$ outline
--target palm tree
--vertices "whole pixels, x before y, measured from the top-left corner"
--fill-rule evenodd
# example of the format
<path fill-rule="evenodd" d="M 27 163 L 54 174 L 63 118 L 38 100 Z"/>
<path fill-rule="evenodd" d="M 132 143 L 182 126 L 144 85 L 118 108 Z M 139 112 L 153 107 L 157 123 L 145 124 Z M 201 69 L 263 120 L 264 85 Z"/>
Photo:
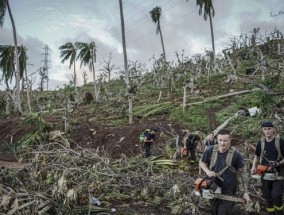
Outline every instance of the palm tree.
<path fill-rule="evenodd" d="M 69 68 L 70 70 L 73 64 L 74 70 L 74 82 L 75 98 L 75 102 L 76 104 L 78 94 L 77 87 L 76 63 L 75 65 L 77 54 L 77 50 L 76 45 L 70 42 L 67 42 L 67 43 L 59 47 L 60 51 L 61 50 L 60 56 L 61 60 L 62 58 L 61 63 L 63 63 L 67 60 L 71 60 L 69 62 Z"/>
<path fill-rule="evenodd" d="M 150 12 L 152 20 L 156 25 L 157 23 L 156 34 L 159 34 L 160 33 L 161 40 L 163 52 L 163 55 L 166 62 L 166 55 L 164 45 L 162 33 L 160 25 L 160 17 L 162 12 L 161 7 L 157 6 L 150 11 Z"/>
<path fill-rule="evenodd" d="M 16 65 L 16 90 L 14 104 L 14 113 L 20 113 L 21 111 L 21 107 L 20 88 L 20 68 L 18 54 L 18 50 L 16 33 L 16 29 L 14 20 L 12 14 L 11 9 L 9 4 L 9 0 L 0 0 L 0 25 L 1 29 L 3 27 L 5 15 L 7 10 L 8 10 L 9 15 L 11 22 L 13 31 L 13 35 L 15 51 L 15 56 L 14 54 Z"/>
<path fill-rule="evenodd" d="M 213 61 L 215 64 L 215 51 L 214 36 L 213 25 L 212 21 L 212 17 L 214 17 L 215 13 L 215 11 L 213 5 L 212 0 L 196 0 L 196 5 L 199 6 L 199 15 L 202 15 L 202 10 L 203 12 L 203 16 L 205 21 L 206 21 L 208 16 L 209 16 L 210 25 L 211 35 L 212 43 Z"/>
<path fill-rule="evenodd" d="M 93 72 L 94 86 L 94 92 L 97 103 L 99 99 L 98 96 L 99 95 L 97 91 L 96 82 L 96 76 L 95 69 L 94 65 L 96 61 L 96 45 L 94 41 L 89 42 L 91 43 L 77 42 L 76 41 L 76 45 L 80 51 L 79 52 L 78 57 L 76 58 L 81 60 L 80 68 L 83 65 L 88 65 L 90 70 L 91 71 Z"/>

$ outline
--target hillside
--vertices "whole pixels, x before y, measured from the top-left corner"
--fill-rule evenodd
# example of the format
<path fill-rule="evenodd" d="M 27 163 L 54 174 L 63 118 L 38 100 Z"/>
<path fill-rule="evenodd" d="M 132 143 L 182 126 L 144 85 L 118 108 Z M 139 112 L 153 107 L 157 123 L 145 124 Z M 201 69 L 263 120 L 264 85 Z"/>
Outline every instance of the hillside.
<path fill-rule="evenodd" d="M 160 104 L 170 104 L 168 110 L 156 111 L 144 118 L 142 112 L 134 117 L 134 124 L 128 125 L 126 117 L 120 114 L 121 104 L 115 102 L 94 104 L 82 104 L 69 114 L 69 131 L 64 134 L 63 111 L 49 111 L 41 114 L 44 122 L 49 123 L 48 132 L 60 130 L 59 137 L 49 137 L 49 142 L 66 143 L 67 138 L 72 149 L 77 150 L 78 146 L 88 149 L 99 149 L 100 156 L 105 156 L 114 162 L 118 161 L 133 162 L 132 159 L 141 159 L 141 150 L 137 139 L 139 134 L 148 127 L 159 127 L 158 140 L 153 151 L 154 156 L 161 156 L 165 159 L 171 159 L 176 149 L 176 135 L 183 136 L 182 129 L 193 130 L 199 126 L 202 130 L 204 137 L 240 108 L 249 108 L 261 102 L 258 94 L 240 95 L 215 100 L 195 106 L 189 106 L 188 112 L 182 115 L 181 104 L 182 98 L 176 93 L 169 98 L 163 97 Z M 152 183 L 157 183 L 160 177 L 164 178 L 163 186 L 172 186 L 176 183 L 182 188 L 182 183 L 191 183 L 190 187 L 179 194 L 173 203 L 170 197 L 150 204 L 152 197 L 142 197 L 143 185 L 134 189 L 140 197 L 126 205 L 125 199 L 129 202 L 128 197 L 116 197 L 112 194 L 113 198 L 103 197 L 103 208 L 116 208 L 118 214 L 164 214 L 194 213 L 189 211 L 197 210 L 202 214 L 206 214 L 206 202 L 202 202 L 198 209 L 192 206 L 190 202 L 199 200 L 191 197 L 182 196 L 192 192 L 193 181 L 198 173 L 196 166 L 189 166 L 185 163 L 181 162 L 178 169 L 173 169 L 166 166 L 169 175 L 155 169 L 152 178 L 147 184 L 143 183 L 149 189 L 154 188 Z M 15 159 L 10 150 L 15 149 L 27 139 L 27 135 L 37 132 L 34 126 L 38 125 L 35 120 L 33 124 L 22 124 L 23 119 L 29 116 L 1 118 L 0 129 L 1 147 L 2 151 L 0 164 L 16 169 Z M 252 129 L 253 136 L 247 137 L 252 133 L 244 129 L 259 123 L 263 116 L 249 117 L 244 116 L 240 119 L 235 120 L 227 126 L 230 130 L 234 129 L 232 144 L 243 152 L 248 143 L 254 144 L 253 139 L 260 135 L 258 126 Z M 251 86 L 240 84 L 233 85 L 225 82 L 226 78 L 221 76 L 217 78 L 212 78 L 210 84 L 199 83 L 198 92 L 189 95 L 190 98 L 207 98 L 216 95 L 222 95 L 251 88 Z M 35 168 L 33 162 L 16 150 L 16 156 L 24 161 L 29 162 L 32 169 L 28 166 L 24 167 L 31 171 Z M 143 106 L 144 101 L 141 97 L 146 96 L 137 94 L 134 99 L 134 107 Z M 161 190 L 148 190 L 149 194 L 158 197 L 160 192 L 168 192 L 166 188 Z M 153 91 L 149 101 L 157 101 L 159 95 L 158 91 Z M 246 212 L 241 209 L 236 210 L 235 214 L 255 214 Z M 253 147 L 249 149 L 248 165 L 253 154 Z M 186 202 L 184 207 L 177 203 L 182 199 Z M 39 144 L 44 144 L 44 139 L 35 141 Z M 23 168 L 23 164 L 18 163 L 19 168 Z M 121 192 L 126 194 L 124 188 L 121 188 Z M 7 176 L 2 179 L 7 183 Z M 169 200 L 174 205 L 170 206 Z M 244 121 L 249 125 L 243 125 Z M 27 148 L 21 149 L 27 152 Z M 36 165 L 43 165 L 41 162 Z M 173 184 L 169 183 L 169 178 Z M 80 201 L 86 202 L 82 198 Z"/>
<path fill-rule="evenodd" d="M 154 61 L 151 71 L 141 71 L 137 68 L 129 68 L 131 76 L 130 86 L 127 90 L 123 77 L 107 81 L 101 79 L 98 85 L 97 102 L 93 92 L 93 83 L 87 84 L 75 90 L 72 81 L 62 89 L 47 92 L 34 90 L 30 92 L 32 112 L 30 114 L 26 91 L 21 95 L 23 111 L 20 115 L 11 114 L 12 106 L 8 101 L 6 92 L 0 92 L 0 141 L 0 163 L 3 167 L 0 172 L 2 189 L 1 212 L 6 213 L 25 209 L 27 214 L 37 213 L 42 214 L 193 214 L 208 214 L 208 201 L 194 196 L 194 181 L 200 175 L 197 163 L 191 166 L 187 160 L 174 160 L 174 153 L 180 150 L 183 130 L 193 131 L 198 128 L 202 130 L 202 139 L 212 132 L 223 126 L 230 130 L 232 135 L 232 145 L 243 154 L 248 168 L 251 166 L 256 141 L 261 137 L 260 125 L 263 120 L 271 120 L 275 123 L 279 134 L 283 135 L 284 106 L 283 97 L 283 71 L 281 70 L 282 56 L 275 47 L 276 42 L 271 41 L 262 46 L 232 48 L 224 52 L 225 57 L 217 58 L 219 67 L 213 64 L 210 55 L 199 55 L 173 65 L 160 59 Z M 263 214 L 264 202 L 260 195 L 259 182 L 250 178 L 250 192 L 254 202 L 249 205 L 238 203 L 233 214 Z M 139 134 L 149 127 L 158 127 L 157 140 L 153 150 L 153 156 L 149 159 L 144 158 L 138 140 Z M 132 104 L 132 123 L 129 124 L 129 108 Z M 253 107 L 259 111 L 253 116 L 248 112 Z M 203 145 L 198 150 L 199 156 L 203 153 Z M 265 64 L 259 61 L 265 56 Z M 97 198 L 102 204 L 95 203 Z"/>

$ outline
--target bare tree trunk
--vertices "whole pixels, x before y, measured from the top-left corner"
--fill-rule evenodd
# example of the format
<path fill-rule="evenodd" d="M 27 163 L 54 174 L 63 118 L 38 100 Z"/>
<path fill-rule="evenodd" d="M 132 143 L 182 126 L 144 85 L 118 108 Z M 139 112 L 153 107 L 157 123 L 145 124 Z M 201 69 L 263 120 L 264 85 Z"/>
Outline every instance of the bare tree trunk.
<path fill-rule="evenodd" d="M 157 98 L 157 102 L 160 102 L 161 100 L 162 95 L 162 91 L 160 89 L 158 100 Z"/>
<path fill-rule="evenodd" d="M 5 106 L 6 114 L 7 116 L 11 114 L 11 101 L 13 101 L 12 94 L 8 91 L 5 97 L 6 107 Z"/>
<path fill-rule="evenodd" d="M 281 45 L 278 39 L 277 48 L 277 53 L 280 57 L 281 53 Z"/>
<path fill-rule="evenodd" d="M 64 115 L 64 130 L 67 134 L 69 128 L 68 121 L 68 111 L 69 113 L 68 100 L 66 95 L 65 100 Z"/>
<path fill-rule="evenodd" d="M 130 87 L 129 79 L 128 66 L 127 57 L 126 44 L 125 33 L 124 22 L 123 9 L 122 0 L 119 0 L 120 10 L 121 23 L 122 39 L 123 51 L 124 55 L 124 59 L 125 77 L 126 88 L 126 93 L 128 98 L 129 106 L 129 124 L 132 124 L 133 122 L 133 118 L 132 101 L 132 97 L 129 91 Z"/>
<path fill-rule="evenodd" d="M 191 93 L 193 93 L 194 89 L 194 79 L 192 78 L 190 79 L 191 87 Z"/>
<path fill-rule="evenodd" d="M 259 53 L 260 57 L 260 64 L 259 68 L 261 72 L 261 78 L 263 82 L 265 79 L 265 75 L 266 71 L 264 70 L 266 70 L 264 66 L 263 65 L 265 64 L 264 59 L 264 57 L 260 49 L 258 48 L 257 52 Z"/>
<path fill-rule="evenodd" d="M 214 65 L 216 61 L 215 50 L 214 36 L 213 25 L 212 21 L 211 12 L 209 12 L 209 16 L 210 26 L 211 33 L 212 45 L 213 59 L 213 63 Z"/>
<path fill-rule="evenodd" d="M 32 112 L 30 98 L 30 88 L 27 74 L 27 70 L 25 68 L 25 72 L 26 86 L 27 97 L 28 107 L 28 112 L 31 113 Z"/>
<path fill-rule="evenodd" d="M 207 84 L 211 83 L 210 82 L 210 75 L 211 77 L 210 66 L 208 62 L 206 63 L 207 75 Z"/>
<path fill-rule="evenodd" d="M 98 96 L 97 92 L 96 79 L 96 74 L 94 65 L 94 61 L 92 65 L 93 73 L 94 87 L 94 92 L 96 101 L 97 103 L 99 99 Z"/>
<path fill-rule="evenodd" d="M 159 31 L 160 33 L 161 40 L 163 52 L 164 57 L 163 55 L 165 62 L 168 61 L 166 59 L 166 55 L 164 45 L 162 33 L 160 25 L 160 20 L 158 20 Z"/>
<path fill-rule="evenodd" d="M 75 59 L 74 61 L 74 66 L 73 64 L 74 68 L 74 80 L 73 78 L 74 84 L 74 95 L 75 93 L 74 98 L 74 103 L 76 104 L 78 100 L 78 96 L 77 83 L 77 79 L 76 70 Z"/>
<path fill-rule="evenodd" d="M 236 75 L 236 70 L 230 57 L 226 52 L 225 54 L 225 58 L 226 56 L 229 62 L 229 64 L 232 70 L 234 75 Z"/>
<path fill-rule="evenodd" d="M 187 110 L 186 100 L 187 94 L 187 86 L 184 86 L 183 88 L 184 92 L 183 97 L 183 112 L 186 112 Z"/>

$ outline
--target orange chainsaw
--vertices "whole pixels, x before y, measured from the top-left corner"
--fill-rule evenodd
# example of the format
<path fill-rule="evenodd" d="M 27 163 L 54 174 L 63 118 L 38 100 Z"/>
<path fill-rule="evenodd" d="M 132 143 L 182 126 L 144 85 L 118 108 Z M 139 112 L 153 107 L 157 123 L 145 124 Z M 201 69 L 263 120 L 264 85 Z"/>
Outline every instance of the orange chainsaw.
<path fill-rule="evenodd" d="M 258 175 L 254 175 L 251 177 L 256 178 L 270 181 L 279 180 L 284 180 L 284 177 L 282 176 L 278 176 L 278 172 L 275 169 L 268 165 L 259 165 L 258 164 L 256 172 L 257 174 Z"/>
<path fill-rule="evenodd" d="M 200 178 L 196 179 L 194 183 L 195 195 L 207 199 L 213 199 L 215 198 L 230 201 L 244 203 L 245 201 L 243 198 L 221 194 L 221 187 L 217 185 L 215 177 L 203 177 L 205 178 Z"/>

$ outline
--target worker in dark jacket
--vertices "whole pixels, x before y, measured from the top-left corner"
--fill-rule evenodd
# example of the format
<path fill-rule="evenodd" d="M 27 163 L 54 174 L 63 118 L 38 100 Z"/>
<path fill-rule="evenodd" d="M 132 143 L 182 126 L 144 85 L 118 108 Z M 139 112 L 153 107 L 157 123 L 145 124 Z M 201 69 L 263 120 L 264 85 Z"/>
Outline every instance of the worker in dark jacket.
<path fill-rule="evenodd" d="M 283 215 L 283 206 L 284 208 L 282 197 L 283 199 L 284 181 L 284 146 L 284 140 L 279 137 L 275 135 L 275 128 L 272 122 L 267 121 L 262 123 L 262 131 L 264 136 L 257 144 L 254 158 L 253 163 L 251 170 L 251 174 L 255 174 L 258 168 L 258 164 L 266 166 L 270 168 L 272 173 L 277 174 L 275 180 L 271 180 L 271 178 L 265 178 L 269 175 L 263 172 L 262 181 L 262 193 L 263 197 L 266 201 L 266 209 L 268 214 L 279 215 Z"/>
<path fill-rule="evenodd" d="M 146 158 L 151 156 L 151 149 L 155 140 L 156 140 L 156 132 L 159 130 L 156 128 L 150 128 L 152 129 L 148 129 L 143 133 L 144 135 L 144 140 L 143 145 L 144 143 L 145 156 Z"/>

